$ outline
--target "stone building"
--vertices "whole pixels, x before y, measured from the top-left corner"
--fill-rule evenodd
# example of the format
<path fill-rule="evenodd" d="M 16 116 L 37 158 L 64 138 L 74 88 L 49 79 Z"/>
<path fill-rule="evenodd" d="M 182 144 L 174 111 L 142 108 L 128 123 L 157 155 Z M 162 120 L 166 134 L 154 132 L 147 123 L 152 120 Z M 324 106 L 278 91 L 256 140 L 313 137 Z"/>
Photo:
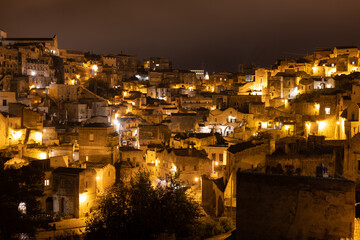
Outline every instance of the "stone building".
<path fill-rule="evenodd" d="M 144 151 L 140 149 L 136 149 L 131 147 L 119 147 L 119 159 L 116 161 L 125 161 L 130 162 L 132 166 L 139 167 L 143 167 L 145 166 Z"/>
<path fill-rule="evenodd" d="M 0 111 L 3 112 L 8 112 L 9 110 L 9 104 L 12 103 L 16 103 L 16 92 L 10 92 L 0 91 Z"/>
<path fill-rule="evenodd" d="M 137 74 L 137 66 L 138 65 L 137 56 L 133 55 L 126 55 L 120 54 L 116 56 L 116 65 L 119 73 L 122 77 L 123 79 L 127 79 Z"/>
<path fill-rule="evenodd" d="M 207 154 L 204 150 L 200 150 L 188 148 L 186 149 L 166 149 L 163 151 L 158 153 L 158 161 L 154 164 L 157 168 L 158 177 L 162 179 L 166 179 L 166 174 L 169 174 L 171 172 L 180 172 L 180 180 L 185 184 L 189 186 L 196 184 L 199 184 L 200 179 L 202 175 L 210 176 L 212 169 L 210 160 L 207 156 Z"/>
<path fill-rule="evenodd" d="M 139 145 L 142 146 L 153 144 L 165 144 L 169 142 L 171 134 L 171 132 L 168 126 L 160 124 L 154 124 L 150 125 L 139 125 L 138 129 L 138 133 L 137 137 Z"/>
<path fill-rule="evenodd" d="M 115 132 L 114 127 L 106 124 L 96 123 L 92 124 L 89 124 L 79 127 L 78 131 L 79 135 L 79 158 L 80 162 L 84 162 L 88 161 L 93 162 L 99 162 L 101 161 L 109 163 L 113 163 L 115 159 L 115 153 L 116 147 L 119 143 L 119 135 Z"/>
<path fill-rule="evenodd" d="M 336 141 L 336 145 L 331 142 L 324 141 L 324 137 L 318 137 L 310 136 L 307 141 L 303 138 L 288 137 L 279 140 L 276 144 L 276 151 L 266 157 L 266 172 L 271 173 L 307 176 L 317 177 L 317 169 L 320 165 L 327 169 L 327 174 L 332 177 L 344 175 L 344 146 L 343 148 L 344 141 Z"/>
<path fill-rule="evenodd" d="M 172 64 L 170 60 L 165 58 L 160 58 L 152 57 L 148 59 L 146 59 L 143 61 L 143 65 L 145 70 L 155 71 L 170 70 L 171 70 L 172 66 Z"/>
<path fill-rule="evenodd" d="M 303 177 L 272 175 L 268 175 L 256 173 L 248 173 L 238 172 L 237 176 L 236 205 L 236 239 L 283 239 L 351 239 L 354 237 L 355 195 L 355 186 L 354 182 L 342 179 Z"/>
<path fill-rule="evenodd" d="M 100 196 L 107 193 L 115 183 L 116 177 L 116 171 L 114 165 L 110 164 L 104 163 L 87 162 L 81 166 L 85 167 L 87 169 L 94 169 L 96 172 L 96 196 Z"/>
<path fill-rule="evenodd" d="M 95 204 L 96 194 L 96 176 L 97 174 L 95 169 L 72 168 L 60 167 L 53 170 L 53 198 L 46 201 L 52 201 L 54 205 L 53 210 L 55 212 L 62 216 L 70 215 L 76 217 L 76 218 L 88 216 L 92 210 Z"/>

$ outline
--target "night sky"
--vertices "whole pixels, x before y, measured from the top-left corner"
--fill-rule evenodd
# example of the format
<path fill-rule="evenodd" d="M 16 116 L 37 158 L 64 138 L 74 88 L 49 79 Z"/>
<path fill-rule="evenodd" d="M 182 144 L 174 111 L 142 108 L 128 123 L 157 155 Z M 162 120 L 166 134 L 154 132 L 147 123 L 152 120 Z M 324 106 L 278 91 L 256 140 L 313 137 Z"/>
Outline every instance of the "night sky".
<path fill-rule="evenodd" d="M 350 45 L 360 46 L 360 0 L 273 0 L 177 0 L 101 0 L 95 1 L 73 0 L 0 0 L 0 28 L 8 32 L 8 37 L 50 37 L 57 33 L 59 40 L 59 48 L 87 51 L 91 50 L 95 53 L 120 53 L 137 55 L 141 59 L 151 56 L 171 58 L 175 68 L 193 69 L 204 68 L 209 71 L 236 71 L 239 63 L 247 64 L 253 62 L 263 66 L 270 65 L 278 58 L 293 58 L 312 52 L 316 46 L 327 47 Z"/>

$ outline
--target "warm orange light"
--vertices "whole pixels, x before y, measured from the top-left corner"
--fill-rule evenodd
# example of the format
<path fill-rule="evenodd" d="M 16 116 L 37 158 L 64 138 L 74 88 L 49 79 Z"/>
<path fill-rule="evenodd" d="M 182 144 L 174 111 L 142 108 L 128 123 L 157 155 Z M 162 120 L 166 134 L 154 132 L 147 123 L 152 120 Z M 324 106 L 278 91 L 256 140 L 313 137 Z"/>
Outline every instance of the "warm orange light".
<path fill-rule="evenodd" d="M 326 126 L 326 122 L 325 121 L 321 121 L 318 123 L 318 127 L 320 131 L 324 129 Z"/>
<path fill-rule="evenodd" d="M 93 69 L 96 73 L 98 70 L 98 66 L 97 65 L 93 65 L 92 67 L 92 71 Z"/>
<path fill-rule="evenodd" d="M 83 193 L 79 195 L 79 199 L 80 203 L 84 203 L 86 201 L 87 197 L 86 193 Z"/>
<path fill-rule="evenodd" d="M 39 154 L 40 159 L 46 159 L 47 158 L 47 154 L 44 152 L 43 152 Z"/>
<path fill-rule="evenodd" d="M 42 133 L 41 132 L 37 132 L 36 131 L 35 136 L 36 141 L 41 141 L 42 139 Z"/>

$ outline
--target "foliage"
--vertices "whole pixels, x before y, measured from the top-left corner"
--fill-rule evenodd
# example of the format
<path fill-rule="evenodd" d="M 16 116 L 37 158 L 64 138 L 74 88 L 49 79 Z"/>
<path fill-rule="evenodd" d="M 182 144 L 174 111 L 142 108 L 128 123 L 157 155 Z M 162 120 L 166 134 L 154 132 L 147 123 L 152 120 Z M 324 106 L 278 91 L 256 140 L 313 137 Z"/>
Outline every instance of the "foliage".
<path fill-rule="evenodd" d="M 202 220 L 204 221 L 199 222 L 197 229 L 197 239 L 203 239 L 207 238 L 224 233 L 228 232 L 234 228 L 234 226 L 230 218 L 222 217 L 222 218 L 217 219 L 207 218 Z"/>
<path fill-rule="evenodd" d="M 0 239 L 9 239 L 16 234 L 23 233 L 28 235 L 32 235 L 37 227 L 41 226 L 42 222 L 40 204 L 37 198 L 43 196 L 43 186 L 44 176 L 43 172 L 39 169 L 34 168 L 30 165 L 15 169 L 11 168 L 4 171 L 4 160 L 0 161 Z M 22 201 L 26 204 L 26 213 L 21 213 L 17 208 Z"/>
<path fill-rule="evenodd" d="M 156 188 L 152 187 L 148 173 L 141 171 L 131 181 L 129 185 L 122 183 L 118 184 L 111 192 L 100 199 L 98 208 L 87 222 L 86 233 L 86 239 L 124 239 L 154 239 L 161 233 L 175 234 L 177 238 L 189 236 L 195 231 L 195 227 L 199 216 L 199 207 L 191 198 L 186 195 L 185 190 L 181 185 L 178 179 L 178 175 L 169 175 L 166 186 L 159 184 Z"/>
<path fill-rule="evenodd" d="M 63 233 L 55 236 L 55 240 L 69 240 L 78 239 L 79 237 L 76 233 L 75 231 L 71 230 L 65 230 Z"/>

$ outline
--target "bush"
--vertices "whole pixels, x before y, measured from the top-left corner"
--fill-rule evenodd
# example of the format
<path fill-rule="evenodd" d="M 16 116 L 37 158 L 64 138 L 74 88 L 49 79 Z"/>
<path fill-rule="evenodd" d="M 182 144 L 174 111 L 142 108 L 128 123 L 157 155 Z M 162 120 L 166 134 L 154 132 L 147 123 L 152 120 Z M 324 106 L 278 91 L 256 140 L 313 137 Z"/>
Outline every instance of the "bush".
<path fill-rule="evenodd" d="M 231 220 L 230 218 L 222 217 L 222 218 L 217 219 L 207 218 L 202 220 L 204 221 L 199 222 L 198 229 L 198 237 L 199 239 L 203 239 L 207 238 L 227 232 L 234 228 Z"/>

